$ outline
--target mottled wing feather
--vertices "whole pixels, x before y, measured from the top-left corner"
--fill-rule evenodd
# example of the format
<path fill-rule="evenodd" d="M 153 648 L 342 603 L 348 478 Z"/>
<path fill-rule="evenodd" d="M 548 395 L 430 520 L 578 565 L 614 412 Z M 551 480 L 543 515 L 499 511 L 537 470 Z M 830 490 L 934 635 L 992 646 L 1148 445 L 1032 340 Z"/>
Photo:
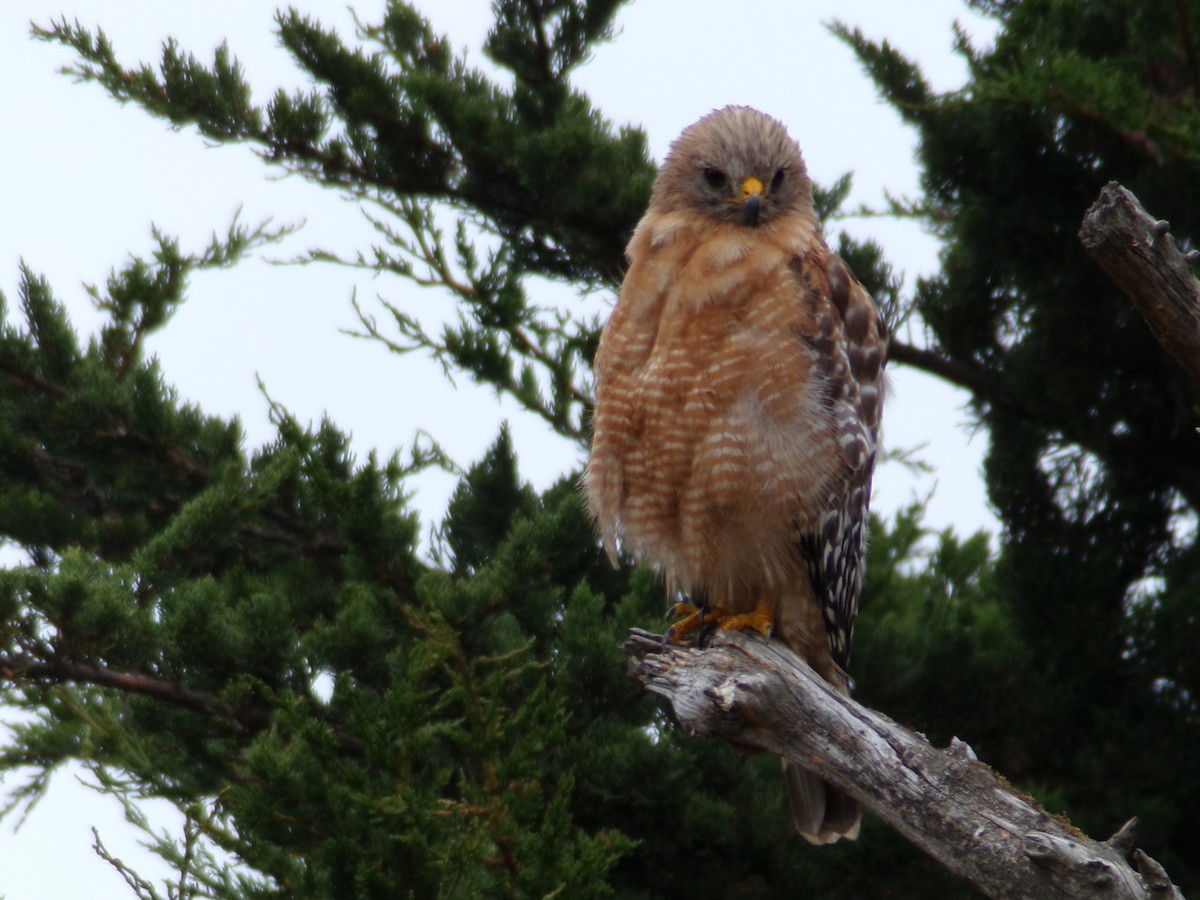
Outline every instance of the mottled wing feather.
<path fill-rule="evenodd" d="M 887 334 L 883 321 L 869 296 L 840 258 L 824 248 L 794 259 L 791 265 L 803 289 L 816 299 L 822 309 L 817 334 L 804 336 L 819 361 L 814 376 L 826 380 L 825 400 L 836 424 L 844 473 L 843 491 L 821 514 L 818 528 L 801 534 L 795 545 L 804 561 L 827 628 L 831 657 L 843 671 L 847 670 L 861 586 L 866 548 L 871 480 L 877 451 Z"/>

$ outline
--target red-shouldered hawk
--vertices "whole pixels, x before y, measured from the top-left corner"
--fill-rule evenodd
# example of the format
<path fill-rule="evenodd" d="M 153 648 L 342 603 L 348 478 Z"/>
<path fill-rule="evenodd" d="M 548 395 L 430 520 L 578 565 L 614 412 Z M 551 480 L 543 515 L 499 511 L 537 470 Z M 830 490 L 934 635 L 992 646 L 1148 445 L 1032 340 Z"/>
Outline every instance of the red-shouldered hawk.
<path fill-rule="evenodd" d="M 660 567 L 671 594 L 684 593 L 720 628 L 753 628 L 782 640 L 839 690 L 849 692 L 847 666 L 863 571 L 871 480 L 877 450 L 887 339 L 885 325 L 870 296 L 824 241 L 813 206 L 811 184 L 798 146 L 781 123 L 753 109 L 727 106 L 687 128 L 672 146 L 654 184 L 650 205 L 628 245 L 629 269 L 595 358 L 596 398 L 592 452 L 585 478 L 588 502 L 608 552 L 615 558 L 618 535 L 627 551 Z M 783 763 L 796 829 L 812 843 L 857 837 L 861 817 L 855 800 L 788 761 Z M 674 635 L 695 625 L 694 615 Z"/>

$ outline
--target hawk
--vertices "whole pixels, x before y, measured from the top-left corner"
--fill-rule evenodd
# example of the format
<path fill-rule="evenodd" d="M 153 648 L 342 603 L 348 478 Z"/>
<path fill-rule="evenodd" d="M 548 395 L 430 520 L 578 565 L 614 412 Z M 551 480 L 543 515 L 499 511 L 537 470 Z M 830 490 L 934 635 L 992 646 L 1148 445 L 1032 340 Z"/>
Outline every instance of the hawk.
<path fill-rule="evenodd" d="M 588 505 L 610 557 L 615 561 L 618 537 L 628 552 L 659 567 L 671 596 L 686 595 L 672 638 L 701 627 L 752 629 L 781 640 L 841 692 L 849 693 L 847 668 L 864 567 L 870 489 L 878 442 L 887 340 L 886 325 L 868 293 L 823 239 L 801 150 L 780 122 L 750 107 L 726 107 L 693 124 L 674 142 L 653 186 L 650 205 L 627 246 L 628 270 L 595 358 L 596 394 L 591 455 L 584 479 Z M 818 845 L 857 836 L 861 817 L 854 799 L 786 759 L 783 764 L 794 822 L 802 837 Z"/>

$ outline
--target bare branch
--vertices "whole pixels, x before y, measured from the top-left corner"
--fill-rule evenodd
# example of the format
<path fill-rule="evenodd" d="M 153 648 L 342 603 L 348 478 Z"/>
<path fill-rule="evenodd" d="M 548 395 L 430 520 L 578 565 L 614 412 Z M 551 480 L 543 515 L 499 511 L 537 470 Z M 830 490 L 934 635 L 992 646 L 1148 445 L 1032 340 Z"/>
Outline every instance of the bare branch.
<path fill-rule="evenodd" d="M 786 757 L 814 771 L 841 788 L 939 862 L 989 896 L 1001 900 L 1038 898 L 1106 900 L 1182 897 L 1158 865 L 1135 850 L 1129 863 L 1132 823 L 1109 842 L 1095 842 L 1015 791 L 999 776 L 976 758 L 968 745 L 956 739 L 947 750 L 937 750 L 921 736 L 835 692 L 782 643 L 722 631 L 707 649 L 664 643 L 659 635 L 634 629 L 625 645 L 631 675 L 652 692 L 669 699 L 681 724 L 694 733 Z"/>
<path fill-rule="evenodd" d="M 1151 217 L 1133 194 L 1116 182 L 1110 182 L 1101 191 L 1099 197 L 1084 217 L 1079 237 L 1088 252 L 1126 294 L 1147 322 L 1156 339 L 1178 363 L 1195 377 L 1200 378 L 1200 284 L 1193 275 L 1188 258 L 1179 250 L 1169 232 L 1169 223 Z"/>

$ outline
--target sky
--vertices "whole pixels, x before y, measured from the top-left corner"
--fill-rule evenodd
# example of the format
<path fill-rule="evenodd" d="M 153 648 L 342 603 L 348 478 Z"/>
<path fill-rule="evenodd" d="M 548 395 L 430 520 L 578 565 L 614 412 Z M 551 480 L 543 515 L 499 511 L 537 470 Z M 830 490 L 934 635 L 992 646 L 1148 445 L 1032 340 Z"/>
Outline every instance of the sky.
<path fill-rule="evenodd" d="M 251 450 L 273 438 L 266 393 L 304 423 L 330 419 L 351 435 L 355 453 L 388 455 L 410 445 L 417 430 L 429 431 L 462 466 L 479 458 L 507 420 L 525 479 L 540 489 L 582 466 L 583 452 L 511 402 L 463 379 L 449 385 L 437 364 L 416 355 L 401 357 L 344 333 L 356 325 L 351 298 L 377 314 L 381 297 L 434 323 L 453 312 L 448 296 L 336 266 L 279 265 L 317 246 L 351 255 L 371 244 L 372 231 L 357 205 L 327 190 L 268 169 L 247 147 L 216 147 L 106 97 L 98 86 L 77 83 L 56 71 L 73 60 L 66 49 L 29 38 L 29 24 L 61 17 L 104 28 L 124 63 L 157 62 L 167 36 L 206 62 L 223 39 L 243 64 L 257 101 L 306 84 L 275 36 L 274 3 L 256 0 L 6 0 L 0 18 L 0 119 L 6 130 L 0 157 L 0 291 L 15 304 L 21 261 L 48 279 L 85 339 L 100 321 L 82 285 L 102 283 L 113 268 L 152 249 L 152 223 L 197 253 L 233 220 L 302 226 L 282 244 L 267 247 L 234 268 L 194 276 L 186 304 L 147 345 L 180 397 L 215 415 L 240 417 Z M 966 79 L 965 63 L 952 51 L 955 20 L 984 47 L 996 29 L 954 0 L 907 4 L 886 0 L 692 0 L 685 5 L 638 0 L 619 13 L 617 34 L 572 79 L 612 122 L 642 126 L 657 160 L 685 126 L 726 103 L 751 104 L 784 121 L 802 146 L 811 176 L 825 186 L 852 170 L 855 185 L 846 208 L 883 205 L 885 193 L 916 196 L 915 136 L 879 98 L 850 51 L 822 25 L 837 18 L 891 44 L 919 63 L 935 90 L 956 90 Z M 167 874 L 123 821 L 119 805 L 81 785 L 79 770 L 67 769 L 15 834 L 16 816 L 0 821 L 0 897 L 15 900 L 54 897 L 124 898 L 132 895 L 118 874 L 92 852 L 93 825 L 111 851 L 152 879 Z M 936 470 L 924 476 L 888 463 L 876 474 L 873 507 L 885 516 L 916 499 L 928 499 L 927 525 L 964 534 L 997 528 L 980 479 L 985 436 L 974 436 L 964 394 L 928 376 L 894 367 L 884 417 L 884 441 L 890 449 L 913 449 Z M 913 224 L 874 218 L 848 218 L 835 224 L 857 238 L 878 240 L 910 291 L 916 277 L 937 271 L 938 243 Z M 474 66 L 489 69 L 480 49 L 491 20 L 488 0 L 416 0 L 416 5 Z M 455 482 L 449 474 L 429 473 L 415 483 L 414 501 L 428 530 L 440 519 Z M 341 0 L 293 0 L 297 8 L 353 39 L 353 19 Z M 363 22 L 377 21 L 384 0 L 363 0 L 354 8 Z M 157 827 L 178 830 L 178 819 L 160 805 L 150 807 Z"/>

